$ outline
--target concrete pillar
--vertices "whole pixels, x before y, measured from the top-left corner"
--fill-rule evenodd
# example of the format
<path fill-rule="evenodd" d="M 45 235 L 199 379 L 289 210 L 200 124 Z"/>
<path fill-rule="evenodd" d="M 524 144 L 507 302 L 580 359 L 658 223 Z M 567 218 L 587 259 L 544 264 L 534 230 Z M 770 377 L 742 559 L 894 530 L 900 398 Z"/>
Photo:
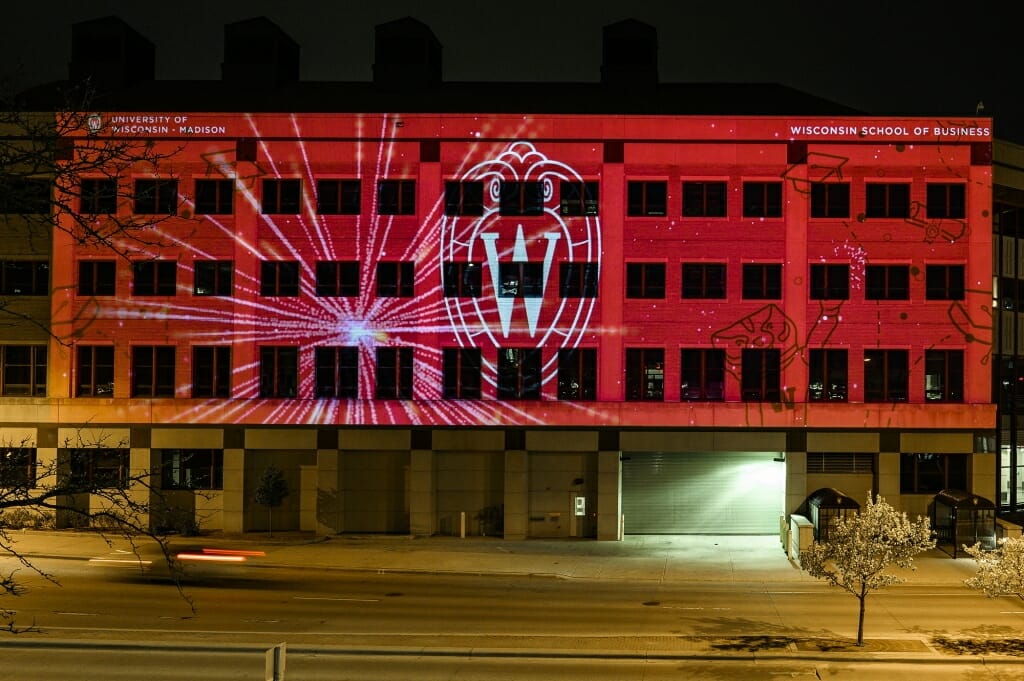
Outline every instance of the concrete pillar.
<path fill-rule="evenodd" d="M 505 454 L 504 489 L 504 538 L 510 540 L 521 540 L 527 538 L 528 534 L 529 508 L 529 466 L 528 452 L 524 450 L 506 450 Z"/>
<path fill-rule="evenodd" d="M 316 465 L 299 465 L 299 530 L 304 531 L 315 531 L 317 527 L 316 515 L 318 491 L 318 478 Z"/>
<path fill-rule="evenodd" d="M 246 490 L 245 483 L 245 449 L 224 449 L 224 456 L 223 487 L 224 491 L 223 502 L 223 528 L 225 532 L 235 532 L 239 533 L 245 531 Z"/>
<path fill-rule="evenodd" d="M 318 535 L 329 535 L 343 532 L 343 508 L 340 487 L 340 456 L 337 449 L 317 449 L 317 477 L 315 530 Z"/>
<path fill-rule="evenodd" d="M 414 450 L 410 452 L 409 492 L 410 498 L 410 531 L 411 535 L 432 536 L 437 530 L 435 453 L 430 450 Z"/>
<path fill-rule="evenodd" d="M 147 448 L 129 448 L 129 470 L 128 475 L 130 479 L 136 479 L 140 481 L 129 488 L 128 494 L 133 504 L 138 504 L 137 508 L 149 509 L 155 495 L 151 492 L 160 488 L 160 470 L 152 470 L 151 449 Z M 140 527 L 150 528 L 151 513 L 139 511 L 134 519 Z"/>
<path fill-rule="evenodd" d="M 998 505 L 998 498 L 991 498 L 993 491 L 997 489 L 997 482 L 996 478 L 997 470 L 996 453 L 974 452 L 970 459 L 970 467 L 971 492 L 994 502 Z"/>
<path fill-rule="evenodd" d="M 878 469 L 877 473 L 878 489 L 874 490 L 875 495 L 881 495 L 890 506 L 902 510 L 900 490 L 900 465 L 901 457 L 899 452 L 881 452 L 878 456 Z"/>
<path fill-rule="evenodd" d="M 807 453 L 800 451 L 786 451 L 785 456 L 785 506 L 784 510 L 786 517 L 796 512 L 806 499 L 811 490 L 807 490 Z"/>
<path fill-rule="evenodd" d="M 621 519 L 622 515 L 622 468 L 620 451 L 598 451 L 598 458 L 597 540 L 618 541 L 623 540 Z"/>

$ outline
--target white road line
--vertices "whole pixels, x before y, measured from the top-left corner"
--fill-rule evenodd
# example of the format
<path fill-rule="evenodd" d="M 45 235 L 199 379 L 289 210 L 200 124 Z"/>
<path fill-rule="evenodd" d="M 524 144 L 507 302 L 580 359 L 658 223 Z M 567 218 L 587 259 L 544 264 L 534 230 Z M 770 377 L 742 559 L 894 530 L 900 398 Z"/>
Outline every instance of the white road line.
<path fill-rule="evenodd" d="M 333 601 L 362 602 L 379 602 L 381 599 L 365 599 L 355 598 L 333 597 L 306 597 L 294 596 L 293 600 L 310 600 Z"/>

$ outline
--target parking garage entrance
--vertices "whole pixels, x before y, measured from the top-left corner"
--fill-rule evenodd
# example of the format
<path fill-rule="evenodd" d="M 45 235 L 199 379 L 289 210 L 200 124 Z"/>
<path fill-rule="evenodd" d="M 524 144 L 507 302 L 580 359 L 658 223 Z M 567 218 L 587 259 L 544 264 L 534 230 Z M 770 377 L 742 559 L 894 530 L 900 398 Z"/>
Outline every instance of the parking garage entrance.
<path fill-rule="evenodd" d="M 780 452 L 622 452 L 622 501 L 624 534 L 778 534 L 779 518 L 784 512 L 786 463 Z"/>

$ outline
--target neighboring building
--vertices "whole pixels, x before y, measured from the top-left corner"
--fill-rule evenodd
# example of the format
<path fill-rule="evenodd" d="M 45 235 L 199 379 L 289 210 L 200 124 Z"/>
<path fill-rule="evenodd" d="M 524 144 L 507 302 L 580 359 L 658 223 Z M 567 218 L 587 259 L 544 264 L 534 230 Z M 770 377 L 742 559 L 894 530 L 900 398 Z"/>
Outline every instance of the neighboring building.
<path fill-rule="evenodd" d="M 998 406 L 998 430 L 1000 459 L 998 495 L 995 500 L 1000 511 L 1018 512 L 1024 509 L 1024 426 L 1020 416 L 1024 411 L 1024 318 L 1021 313 L 1024 296 L 1024 199 L 1024 147 L 998 140 L 994 145 L 993 182 L 993 263 L 994 275 L 992 308 L 996 311 L 993 355 L 993 400 Z"/>
<path fill-rule="evenodd" d="M 275 528 L 339 532 L 460 532 L 526 537 L 620 538 L 625 533 L 771 533 L 817 489 L 834 486 L 862 503 L 870 489 L 910 513 L 923 515 L 935 492 L 954 487 L 991 497 L 997 485 L 992 401 L 992 121 L 869 117 L 775 86 L 675 86 L 658 84 L 654 30 L 632 21 L 606 28 L 602 84 L 442 83 L 439 46 L 427 28 L 409 19 L 378 27 L 375 83 L 299 83 L 297 46 L 265 19 L 228 26 L 223 83 L 159 83 L 98 64 L 122 87 L 99 99 L 91 135 L 151 141 L 167 162 L 138 165 L 113 177 L 98 170 L 69 191 L 84 214 L 153 220 L 148 239 L 116 239 L 114 250 L 83 245 L 59 229 L 47 245 L 5 239 L 3 261 L 32 291 L 3 290 L 12 305 L 27 299 L 37 326 L 0 329 L 5 379 L 0 431 L 9 443 L 26 442 L 40 461 L 60 459 L 81 440 L 111 443 L 89 455 L 97 476 L 152 469 L 171 502 L 207 529 L 263 530 L 267 517 L 251 504 L 258 476 L 271 462 L 286 473 L 293 493 L 274 517 Z M 132 35 L 122 24 L 108 20 L 77 26 L 81 34 Z"/>

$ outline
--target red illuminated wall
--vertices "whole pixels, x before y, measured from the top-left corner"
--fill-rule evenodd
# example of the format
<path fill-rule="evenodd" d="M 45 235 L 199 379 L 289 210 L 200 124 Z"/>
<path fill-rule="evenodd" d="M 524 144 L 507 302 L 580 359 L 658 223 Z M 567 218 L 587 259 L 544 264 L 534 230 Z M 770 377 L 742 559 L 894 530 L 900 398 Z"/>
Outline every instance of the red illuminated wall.
<path fill-rule="evenodd" d="M 162 168 L 140 167 L 120 179 L 127 189 L 135 178 L 177 177 L 182 206 L 177 217 L 155 225 L 149 245 L 126 239 L 117 245 L 133 259 L 174 259 L 178 264 L 176 296 L 133 297 L 130 266 L 119 262 L 116 296 L 86 297 L 75 294 L 79 261 L 111 256 L 58 235 L 54 257 L 54 323 L 64 341 L 51 347 L 51 395 L 74 397 L 76 345 L 114 344 L 116 380 L 102 420 L 180 423 L 288 423 L 619 426 L 990 427 L 991 275 L 991 171 L 981 156 L 991 141 L 990 122 L 913 119 L 842 119 L 429 115 L 105 114 L 94 118 L 95 135 L 154 140 L 172 159 Z M 863 350 L 877 347 L 908 349 L 911 359 L 909 399 L 901 404 L 863 404 Z M 724 403 L 680 402 L 680 348 L 724 348 L 729 361 Z M 130 399 L 130 358 L 132 345 L 173 345 L 176 349 L 176 398 Z M 360 399 L 317 399 L 313 390 L 313 347 L 357 346 L 359 353 Z M 496 400 L 497 355 L 501 348 L 541 348 L 543 386 L 540 400 Z M 740 400 L 739 357 L 743 347 L 776 347 L 782 356 L 782 402 L 757 404 Z M 807 350 L 822 347 L 849 350 L 849 403 L 808 403 Z M 922 356 L 931 347 L 964 350 L 965 403 L 937 404 L 925 402 Z M 191 347 L 231 343 L 232 399 L 191 399 Z M 480 400 L 442 400 L 441 348 L 479 347 L 483 361 L 483 394 Z M 596 401 L 557 400 L 557 350 L 594 347 L 599 358 Z M 301 369 L 296 399 L 259 398 L 259 347 L 298 346 Z M 413 400 L 373 400 L 377 347 L 412 347 L 415 366 Z M 631 348 L 664 349 L 664 401 L 634 402 L 625 400 L 625 351 Z M 725 262 L 729 292 L 724 300 L 683 300 L 680 295 L 682 262 Z M 868 301 L 862 293 L 867 263 L 910 265 L 911 301 Z M 501 298 L 494 289 L 496 263 L 544 263 L 545 292 L 538 298 Z M 314 263 L 325 260 L 362 262 L 359 296 L 319 299 L 314 292 Z M 867 181 L 910 183 L 912 215 L 904 220 L 863 217 Z M 727 217 L 682 218 L 681 183 L 687 180 L 728 182 Z M 545 188 L 543 215 L 509 217 L 497 213 L 498 181 L 539 179 Z M 316 210 L 316 179 L 362 179 L 359 215 L 319 215 Z M 849 301 L 812 301 L 807 293 L 810 263 L 849 263 L 851 270 Z M 963 301 L 925 301 L 923 269 L 934 262 L 965 265 L 967 294 Z M 232 260 L 235 267 L 233 297 L 193 297 L 193 262 L 197 260 Z M 195 215 L 192 211 L 196 178 L 233 178 L 236 191 L 233 215 Z M 743 263 L 781 263 L 783 275 L 781 300 L 743 300 L 740 277 Z M 741 218 L 743 182 L 783 181 L 782 218 Z M 301 262 L 301 294 L 295 297 L 260 296 L 260 263 L 266 259 Z M 600 263 L 599 295 L 595 298 L 560 298 L 557 266 L 567 261 Z M 442 296 L 442 263 L 470 261 L 483 264 L 483 294 L 475 299 Z M 625 265 L 644 262 L 665 263 L 665 299 L 625 299 Z M 561 180 L 597 181 L 601 190 L 598 216 L 562 217 L 558 206 Z M 627 217 L 627 183 L 639 180 L 666 181 L 668 190 L 666 216 Z M 924 210 L 928 182 L 963 183 L 968 211 L 964 219 L 937 219 Z M 299 178 L 303 189 L 300 213 L 261 214 L 263 178 Z M 445 181 L 480 180 L 485 186 L 484 216 L 445 216 Z M 415 264 L 414 298 L 377 297 L 375 264 L 408 260 Z M 810 218 L 809 199 L 812 185 L 849 182 L 851 213 L 843 218 Z M 415 180 L 414 215 L 378 215 L 376 184 L 385 179 Z M 61 419 L 95 419 L 95 397 L 63 400 Z M 255 159 L 239 160 L 237 150 L 255 147 Z"/>

